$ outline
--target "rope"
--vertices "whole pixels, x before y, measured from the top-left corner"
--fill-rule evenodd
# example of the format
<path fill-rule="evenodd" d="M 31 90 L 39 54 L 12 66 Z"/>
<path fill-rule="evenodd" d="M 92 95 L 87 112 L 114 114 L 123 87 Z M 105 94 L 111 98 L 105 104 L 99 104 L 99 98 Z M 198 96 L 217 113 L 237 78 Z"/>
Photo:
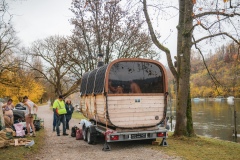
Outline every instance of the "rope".
<path fill-rule="evenodd" d="M 96 123 L 97 126 L 97 116 L 96 118 L 97 112 L 97 107 L 96 100 L 96 96 L 94 96 L 94 116 Z"/>
<path fill-rule="evenodd" d="M 89 113 L 87 100 L 88 100 L 85 95 L 85 101 L 86 107 L 86 111 L 87 117 Z"/>
<path fill-rule="evenodd" d="M 106 95 L 105 104 L 104 111 L 106 124 L 106 131 L 108 129 L 108 125 L 107 116 L 107 105 L 106 101 L 107 97 Z"/>

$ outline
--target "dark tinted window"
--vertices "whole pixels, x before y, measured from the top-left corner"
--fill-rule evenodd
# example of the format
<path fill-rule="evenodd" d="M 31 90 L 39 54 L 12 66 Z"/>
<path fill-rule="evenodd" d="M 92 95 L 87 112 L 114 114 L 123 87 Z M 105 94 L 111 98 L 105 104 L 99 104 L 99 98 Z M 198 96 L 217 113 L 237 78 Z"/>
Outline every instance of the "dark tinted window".
<path fill-rule="evenodd" d="M 163 73 L 161 69 L 155 64 L 147 62 L 121 62 L 114 64 L 111 68 L 109 77 L 109 81 L 111 85 L 109 88 L 109 92 L 114 92 L 116 93 L 118 88 L 122 88 L 124 94 L 125 93 L 163 93 L 164 91 L 163 77 Z"/>

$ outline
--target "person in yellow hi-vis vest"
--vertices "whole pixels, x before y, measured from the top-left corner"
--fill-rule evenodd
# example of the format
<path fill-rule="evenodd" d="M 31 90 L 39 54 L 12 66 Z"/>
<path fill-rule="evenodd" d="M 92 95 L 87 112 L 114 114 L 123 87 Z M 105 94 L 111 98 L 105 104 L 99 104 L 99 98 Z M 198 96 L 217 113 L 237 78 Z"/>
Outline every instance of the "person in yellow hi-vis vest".
<path fill-rule="evenodd" d="M 66 132 L 66 119 L 65 115 L 67 112 L 65 107 L 65 103 L 63 99 L 63 96 L 61 95 L 59 95 L 58 99 L 55 100 L 53 104 L 53 112 L 57 115 L 56 118 L 57 116 L 56 120 L 57 124 L 56 125 L 57 136 L 60 136 L 60 131 L 59 127 L 62 122 L 63 128 L 63 136 L 67 136 L 68 134 Z"/>

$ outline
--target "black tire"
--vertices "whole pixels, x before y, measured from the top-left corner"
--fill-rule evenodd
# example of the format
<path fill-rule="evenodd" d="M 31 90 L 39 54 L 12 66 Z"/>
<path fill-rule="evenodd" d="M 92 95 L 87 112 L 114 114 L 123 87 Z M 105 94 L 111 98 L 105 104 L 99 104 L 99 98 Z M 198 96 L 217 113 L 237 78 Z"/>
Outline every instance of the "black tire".
<path fill-rule="evenodd" d="M 94 141 L 93 138 L 92 134 L 88 128 L 86 135 L 87 135 L 86 138 L 87 136 L 87 140 L 88 144 L 93 144 Z"/>
<path fill-rule="evenodd" d="M 87 130 L 85 126 L 84 125 L 82 129 L 83 139 L 85 141 L 87 141 Z"/>

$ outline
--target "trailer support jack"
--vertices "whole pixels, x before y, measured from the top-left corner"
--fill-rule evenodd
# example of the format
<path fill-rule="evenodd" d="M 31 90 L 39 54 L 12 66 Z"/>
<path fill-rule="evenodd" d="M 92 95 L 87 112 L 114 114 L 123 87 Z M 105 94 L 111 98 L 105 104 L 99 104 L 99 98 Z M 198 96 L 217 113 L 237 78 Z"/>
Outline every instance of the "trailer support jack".
<path fill-rule="evenodd" d="M 106 141 L 103 146 L 103 149 L 101 150 L 106 151 L 111 151 L 111 147 L 110 146 Z"/>
<path fill-rule="evenodd" d="M 160 146 L 168 146 L 166 139 L 167 138 L 163 138 L 160 144 Z"/>

